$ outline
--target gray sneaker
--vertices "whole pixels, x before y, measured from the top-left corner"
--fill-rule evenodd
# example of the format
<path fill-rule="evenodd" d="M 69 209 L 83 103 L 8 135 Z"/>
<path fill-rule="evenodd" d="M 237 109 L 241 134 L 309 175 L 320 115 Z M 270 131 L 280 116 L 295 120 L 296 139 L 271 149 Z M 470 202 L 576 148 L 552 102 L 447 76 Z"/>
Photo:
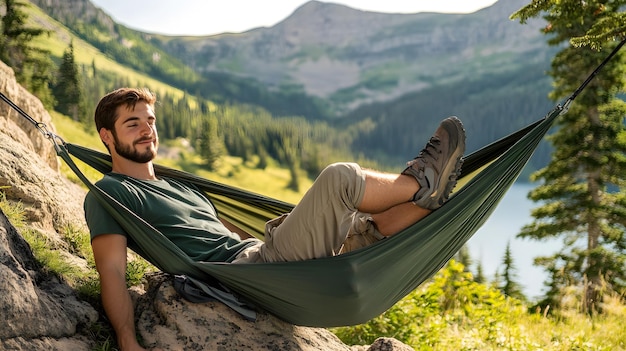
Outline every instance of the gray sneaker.
<path fill-rule="evenodd" d="M 462 162 L 462 156 L 465 150 L 465 131 L 461 122 L 458 118 L 453 116 L 442 121 L 432 137 L 426 145 L 415 158 L 407 163 L 407 167 L 401 174 L 414 176 L 421 187 L 414 195 L 411 201 L 416 205 L 424 208 L 433 210 L 438 208 L 446 201 L 457 182 L 457 178 L 460 174 Z"/>

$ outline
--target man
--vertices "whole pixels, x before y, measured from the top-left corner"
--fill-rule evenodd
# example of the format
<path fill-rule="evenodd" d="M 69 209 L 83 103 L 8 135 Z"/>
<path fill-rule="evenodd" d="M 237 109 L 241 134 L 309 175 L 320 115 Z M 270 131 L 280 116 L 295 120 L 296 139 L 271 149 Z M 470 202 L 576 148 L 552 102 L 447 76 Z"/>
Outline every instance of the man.
<path fill-rule="evenodd" d="M 293 211 L 267 223 L 264 242 L 250 237 L 234 226 L 220 219 L 211 202 L 196 188 L 172 179 L 156 177 L 152 161 L 157 154 L 158 140 L 154 107 L 156 100 L 152 93 L 143 89 L 122 88 L 111 92 L 101 99 L 95 111 L 95 123 L 101 139 L 112 156 L 112 172 L 104 176 L 97 185 L 159 230 L 194 260 L 245 263 L 303 260 L 335 255 L 345 251 L 344 243 L 352 242 L 350 250 L 365 244 L 345 239 L 349 236 L 366 238 L 361 242 L 368 243 L 390 236 L 415 223 L 439 207 L 447 200 L 460 172 L 461 158 L 465 148 L 465 134 L 461 121 L 453 117 L 444 120 L 426 146 L 401 174 L 391 174 L 363 169 L 355 163 L 334 163 L 323 171 Z M 142 350 L 135 337 L 133 309 L 125 280 L 127 246 L 141 254 L 140 250 L 119 225 L 106 212 L 92 195 L 88 194 L 85 200 L 86 219 L 91 232 L 92 247 L 101 283 L 101 292 L 104 308 L 116 333 L 121 350 Z"/>

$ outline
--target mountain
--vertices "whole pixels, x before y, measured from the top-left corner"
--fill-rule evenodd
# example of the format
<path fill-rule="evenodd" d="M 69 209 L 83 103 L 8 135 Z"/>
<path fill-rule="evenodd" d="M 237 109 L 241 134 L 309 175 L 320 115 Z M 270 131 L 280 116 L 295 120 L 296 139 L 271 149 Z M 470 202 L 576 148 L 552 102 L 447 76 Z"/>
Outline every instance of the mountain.
<path fill-rule="evenodd" d="M 242 83 L 235 78 L 241 78 L 251 85 L 255 83 L 276 93 L 293 91 L 304 92 L 307 96 L 320 98 L 329 104 L 333 116 L 340 116 L 364 104 L 375 102 L 389 102 L 411 92 L 421 91 L 439 82 L 456 82 L 504 71 L 519 71 L 528 65 L 548 62 L 551 55 L 539 30 L 543 21 L 535 21 L 522 25 L 509 19 L 509 15 L 526 4 L 528 0 L 501 0 L 489 7 L 471 14 L 439 14 L 433 13 L 391 14 L 362 11 L 342 5 L 317 1 L 307 2 L 286 19 L 272 27 L 254 29 L 243 33 L 193 37 L 166 36 L 134 31 L 117 24 L 105 13 L 86 0 L 31 0 L 38 6 L 92 44 L 124 63 L 143 59 L 148 68 L 156 53 L 162 66 L 165 59 L 174 62 L 181 71 L 189 67 L 195 72 L 221 81 L 226 74 L 238 85 Z M 177 85 L 176 79 L 154 69 L 149 71 Z M 204 88 L 228 90 L 228 82 L 221 87 L 211 86 L 205 78 Z M 137 46 L 137 35 L 142 38 L 147 47 Z M 128 52 L 128 44 L 136 46 Z M 235 100 L 237 96 L 227 95 Z"/>
<path fill-rule="evenodd" d="M 353 153 L 391 165 L 396 165 L 415 155 L 443 117 L 456 114 L 464 121 L 468 134 L 468 150 L 472 151 L 543 116 L 554 105 L 546 98 L 552 84 L 546 74 L 556 49 L 548 47 L 539 29 L 545 24 L 540 19 L 522 25 L 509 19 L 510 14 L 525 5 L 528 0 L 500 0 L 490 7 L 470 14 L 384 14 L 357 10 L 341 5 L 316 1 L 307 2 L 283 21 L 269 28 L 257 28 L 246 32 L 197 37 L 167 36 L 134 31 L 116 23 L 105 13 L 86 0 L 30 0 L 48 14 L 72 30 L 76 35 L 116 61 L 179 89 L 212 101 L 261 106 L 275 116 L 301 116 L 308 120 L 324 120 L 340 130 L 351 130 Z M 539 148 L 540 159 L 533 168 L 542 167 L 548 154 L 545 148 Z"/>
<path fill-rule="evenodd" d="M 539 29 L 542 23 L 538 20 L 524 26 L 510 20 L 509 15 L 526 4 L 528 0 L 500 0 L 492 6 L 472 14 L 442 14 L 428 13 L 406 14 L 388 14 L 363 11 L 336 4 L 313 1 L 308 2 L 283 21 L 269 28 L 260 28 L 238 34 L 226 34 L 204 37 L 177 37 L 153 36 L 153 42 L 197 71 L 204 73 L 226 73 L 257 80 L 274 91 L 298 88 L 310 95 L 332 102 L 331 106 L 335 115 L 341 115 L 361 105 L 374 102 L 390 102 L 408 93 L 424 90 L 439 82 L 457 82 L 470 78 L 474 79 L 498 71 L 518 71 L 527 65 L 547 62 L 550 56 Z"/>

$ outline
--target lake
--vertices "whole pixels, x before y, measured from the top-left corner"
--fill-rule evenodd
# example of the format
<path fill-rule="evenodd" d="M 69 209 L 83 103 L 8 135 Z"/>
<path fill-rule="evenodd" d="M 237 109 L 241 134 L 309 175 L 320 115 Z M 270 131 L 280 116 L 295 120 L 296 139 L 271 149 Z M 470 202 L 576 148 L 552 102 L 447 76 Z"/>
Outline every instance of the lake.
<path fill-rule="evenodd" d="M 506 245 L 510 242 L 514 265 L 517 273 L 516 281 L 523 286 L 523 292 L 531 300 L 543 295 L 544 289 L 543 283 L 547 279 L 547 275 L 543 268 L 533 265 L 534 257 L 550 255 L 561 249 L 561 240 L 541 241 L 516 238 L 522 227 L 532 222 L 530 211 L 538 205 L 527 198 L 528 192 L 537 186 L 535 184 L 517 183 L 511 187 L 488 220 L 467 243 L 472 259 L 476 263 L 480 261 L 482 265 L 484 274 L 490 282 L 494 277 L 497 270 L 502 270 L 502 264 Z M 471 270 L 475 272 L 475 264 Z"/>

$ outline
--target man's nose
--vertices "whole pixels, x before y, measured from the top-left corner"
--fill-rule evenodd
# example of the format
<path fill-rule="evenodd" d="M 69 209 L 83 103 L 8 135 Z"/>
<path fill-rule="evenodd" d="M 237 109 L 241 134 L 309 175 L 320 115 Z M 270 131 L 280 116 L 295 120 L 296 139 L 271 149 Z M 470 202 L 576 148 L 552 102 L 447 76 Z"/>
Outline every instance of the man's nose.
<path fill-rule="evenodd" d="M 141 130 L 141 134 L 144 135 L 149 135 L 153 134 L 153 129 L 151 124 L 149 123 L 144 123 Z"/>

